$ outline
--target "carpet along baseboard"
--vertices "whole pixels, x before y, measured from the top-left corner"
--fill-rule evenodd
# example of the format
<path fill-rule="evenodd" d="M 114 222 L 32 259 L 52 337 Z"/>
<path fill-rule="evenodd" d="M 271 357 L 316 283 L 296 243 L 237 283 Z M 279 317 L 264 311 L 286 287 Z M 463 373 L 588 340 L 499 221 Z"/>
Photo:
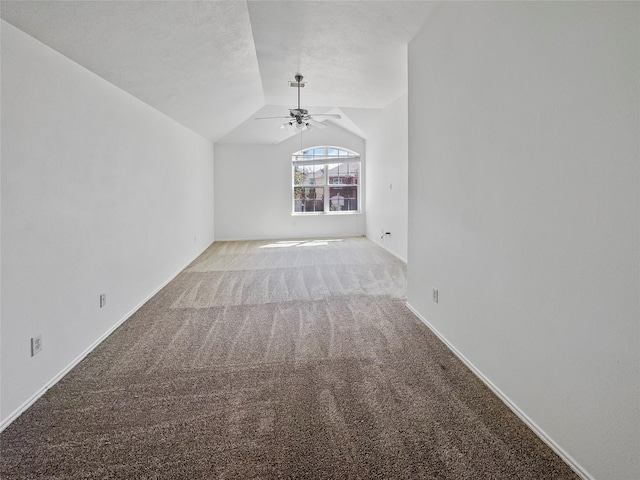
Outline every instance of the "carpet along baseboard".
<path fill-rule="evenodd" d="M 121 325 L 163 288 L 205 251 L 210 245 L 205 248 L 188 261 L 165 281 L 148 295 L 97 339 L 79 355 L 35 393 L 7 417 L 0 422 L 0 433 L 5 429 L 24 412 L 80 362 Z"/>
<path fill-rule="evenodd" d="M 397 253 L 390 249 L 385 245 L 377 239 L 369 236 L 365 235 L 368 239 L 374 243 L 375 243 L 386 251 L 391 254 L 402 262 L 406 265 L 407 264 L 407 260 L 399 255 Z"/>
<path fill-rule="evenodd" d="M 546 444 L 578 475 L 585 480 L 595 480 L 579 463 L 552 439 L 505 394 L 495 385 L 470 361 L 454 346 L 412 306 L 406 301 L 406 306 L 415 314 L 417 318 L 429 328 L 477 377 L 511 410 Z"/>

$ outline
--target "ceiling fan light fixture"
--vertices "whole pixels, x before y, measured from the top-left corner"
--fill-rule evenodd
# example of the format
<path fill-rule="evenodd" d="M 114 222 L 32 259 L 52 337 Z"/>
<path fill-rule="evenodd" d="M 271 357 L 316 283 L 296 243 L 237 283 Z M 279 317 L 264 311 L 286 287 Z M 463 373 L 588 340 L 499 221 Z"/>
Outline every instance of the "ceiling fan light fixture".
<path fill-rule="evenodd" d="M 296 122 L 295 124 L 295 128 L 301 131 L 308 130 L 312 129 L 311 128 L 311 126 L 309 123 L 301 122 L 300 123 Z"/>

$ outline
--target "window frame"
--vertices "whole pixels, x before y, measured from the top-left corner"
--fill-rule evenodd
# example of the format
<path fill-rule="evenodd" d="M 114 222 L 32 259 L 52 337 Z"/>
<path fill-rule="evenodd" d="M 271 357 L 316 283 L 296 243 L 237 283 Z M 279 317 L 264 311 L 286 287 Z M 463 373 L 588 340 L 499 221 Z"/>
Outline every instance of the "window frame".
<path fill-rule="evenodd" d="M 363 184 L 362 179 L 362 160 L 360 154 L 347 148 L 327 145 L 320 145 L 303 149 L 292 154 L 291 170 L 292 174 L 291 205 L 291 214 L 303 216 L 314 215 L 353 215 L 362 213 L 362 205 L 361 201 Z M 323 210 L 311 211 L 296 211 L 296 197 L 295 192 L 296 188 L 323 188 Z M 331 188 L 355 188 L 357 210 L 331 210 Z M 355 163 L 358 165 L 356 183 L 344 183 L 341 178 L 339 183 L 335 183 L 329 179 L 331 165 Z M 296 184 L 296 166 L 311 166 L 314 165 L 323 165 L 323 181 L 319 185 L 315 180 L 311 183 Z"/>

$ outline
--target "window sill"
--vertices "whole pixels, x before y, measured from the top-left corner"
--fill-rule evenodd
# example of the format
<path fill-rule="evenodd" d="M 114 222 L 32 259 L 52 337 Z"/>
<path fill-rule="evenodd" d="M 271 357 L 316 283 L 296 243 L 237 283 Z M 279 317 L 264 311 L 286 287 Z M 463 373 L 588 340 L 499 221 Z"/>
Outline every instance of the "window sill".
<path fill-rule="evenodd" d="M 342 212 L 292 212 L 290 216 L 333 216 L 354 215 L 360 215 L 364 213 L 361 211 L 346 211 Z"/>

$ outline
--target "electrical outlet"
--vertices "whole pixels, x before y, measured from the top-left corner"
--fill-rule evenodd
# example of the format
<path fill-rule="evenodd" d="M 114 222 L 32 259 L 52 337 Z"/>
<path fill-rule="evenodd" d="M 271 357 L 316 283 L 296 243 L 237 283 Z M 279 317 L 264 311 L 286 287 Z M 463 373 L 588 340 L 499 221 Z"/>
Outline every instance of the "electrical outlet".
<path fill-rule="evenodd" d="M 36 336 L 31 338 L 31 354 L 32 358 L 34 356 L 42 350 L 42 335 L 40 334 Z"/>
<path fill-rule="evenodd" d="M 99 303 L 101 309 L 102 308 L 106 306 L 106 294 L 102 293 L 104 294 L 100 294 L 100 299 Z"/>
<path fill-rule="evenodd" d="M 432 294 L 433 302 L 438 303 L 438 290 L 434 288 L 432 288 Z"/>

